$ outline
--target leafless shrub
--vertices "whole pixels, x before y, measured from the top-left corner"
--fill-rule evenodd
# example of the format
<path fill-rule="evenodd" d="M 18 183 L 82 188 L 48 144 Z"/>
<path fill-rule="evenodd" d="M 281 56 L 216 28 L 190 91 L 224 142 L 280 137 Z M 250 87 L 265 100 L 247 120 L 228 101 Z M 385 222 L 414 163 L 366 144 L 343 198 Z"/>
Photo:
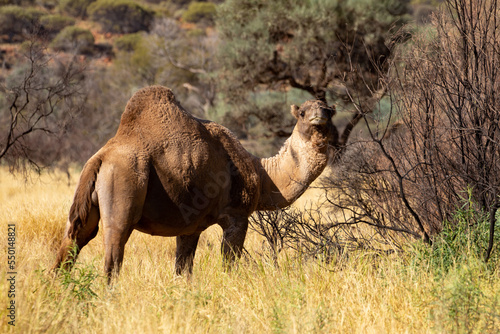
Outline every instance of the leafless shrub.
<path fill-rule="evenodd" d="M 256 211 L 250 218 L 250 228 L 265 238 L 265 242 L 263 244 L 263 249 L 267 248 L 274 261 L 276 261 L 278 255 L 287 245 L 292 237 L 295 220 L 290 209 L 281 209 L 283 210 L 267 211 Z"/>
<path fill-rule="evenodd" d="M 328 216 L 324 216 L 320 207 L 310 207 L 301 212 L 294 210 L 294 222 L 291 241 L 288 245 L 299 254 L 306 257 L 319 258 L 327 262 L 340 258 L 346 249 L 359 248 L 360 244 L 352 235 L 342 234 L 339 228 L 339 225 L 332 221 Z"/>
<path fill-rule="evenodd" d="M 497 96 L 500 87 L 500 42 L 499 9 L 495 0 L 481 0 L 473 2 L 462 0 L 446 1 L 445 12 L 434 16 L 432 28 L 416 35 L 408 46 L 393 61 L 392 76 L 387 75 L 381 85 L 387 88 L 391 107 L 383 119 L 371 119 L 371 110 L 366 110 L 362 104 L 357 104 L 358 111 L 366 122 L 370 139 L 350 145 L 327 183 L 328 200 L 336 214 L 345 217 L 343 224 L 366 225 L 374 227 L 379 235 L 388 235 L 396 245 L 395 233 L 401 237 L 419 237 L 430 243 L 432 234 L 440 231 L 443 221 L 452 221 L 452 216 L 470 186 L 477 205 L 476 210 L 490 213 L 490 241 L 486 259 L 492 248 L 495 213 L 499 206 L 500 182 L 500 101 Z"/>
<path fill-rule="evenodd" d="M 397 175 L 393 166 L 387 163 L 379 147 L 372 143 L 365 142 L 352 145 L 339 162 L 332 173 L 324 179 L 326 198 L 331 210 L 331 215 L 337 217 L 337 223 L 344 231 L 349 230 L 353 231 L 364 240 L 365 247 L 371 248 L 383 245 L 400 248 L 404 242 L 413 237 L 418 238 L 426 236 L 426 230 L 434 230 L 435 226 L 427 226 L 419 228 L 412 213 L 414 202 L 409 197 L 405 175 Z M 403 199 L 407 201 L 406 205 Z"/>
<path fill-rule="evenodd" d="M 317 207 L 310 207 L 304 211 L 300 211 L 290 207 L 273 211 L 260 211 L 255 213 L 250 218 L 250 228 L 265 238 L 263 245 L 264 254 L 269 254 L 276 263 L 279 254 L 285 250 L 294 250 L 296 255 L 307 258 L 320 258 L 327 262 L 341 258 L 346 254 L 345 251 L 354 249 L 363 248 L 365 244 L 364 236 L 361 234 L 355 234 L 347 228 L 345 224 L 341 224 L 331 219 L 331 216 L 325 215 L 321 206 Z"/>
<path fill-rule="evenodd" d="M 24 58 L 0 86 L 1 95 L 0 104 L 0 160 L 15 169 L 23 169 L 28 166 L 38 169 L 60 159 L 61 155 L 61 137 L 74 117 L 80 112 L 81 102 L 84 65 L 78 57 L 56 57 L 47 53 L 45 46 L 34 37 L 24 45 Z"/>

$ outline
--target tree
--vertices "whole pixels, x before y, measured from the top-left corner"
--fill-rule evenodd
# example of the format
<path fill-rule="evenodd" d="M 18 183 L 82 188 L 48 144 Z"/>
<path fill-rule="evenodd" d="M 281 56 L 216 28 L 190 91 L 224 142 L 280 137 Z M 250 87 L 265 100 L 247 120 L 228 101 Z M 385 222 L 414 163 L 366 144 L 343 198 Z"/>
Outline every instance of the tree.
<path fill-rule="evenodd" d="M 153 56 L 154 62 L 163 64 L 164 68 L 158 78 L 159 82 L 175 89 L 186 101 L 185 106 L 201 117 L 206 117 L 211 109 L 215 106 L 217 91 L 216 79 L 214 75 L 217 69 L 216 51 L 219 45 L 218 35 L 215 31 L 195 28 L 188 30 L 181 28 L 176 21 L 169 19 L 160 19 L 155 22 L 150 33 L 148 46 Z"/>
<path fill-rule="evenodd" d="M 149 29 L 154 17 L 154 12 L 142 5 L 132 0 L 98 0 L 88 5 L 87 12 L 91 19 L 101 24 L 103 31 L 115 33 L 132 33 L 140 31 L 149 31 Z"/>
<path fill-rule="evenodd" d="M 44 12 L 38 9 L 31 7 L 25 8 L 15 5 L 0 6 L 0 35 L 4 35 L 7 37 L 6 42 L 12 43 L 24 40 L 29 35 L 34 33 L 38 29 L 40 17 L 44 16 Z"/>
<path fill-rule="evenodd" d="M 219 6 L 217 24 L 223 44 L 219 57 L 222 67 L 223 85 L 222 90 L 235 104 L 244 108 L 239 115 L 231 115 L 247 121 L 250 114 L 263 122 L 273 124 L 276 118 L 282 119 L 282 124 L 269 130 L 275 134 L 287 136 L 289 132 L 283 130 L 288 120 L 285 115 L 284 99 L 270 110 L 253 103 L 249 96 L 263 89 L 286 92 L 292 88 L 308 93 L 310 97 L 333 103 L 350 100 L 349 95 L 372 104 L 382 95 L 377 86 L 380 71 L 390 56 L 392 48 L 391 31 L 403 23 L 407 9 L 407 1 L 390 0 L 382 1 L 311 1 L 281 0 L 277 1 L 251 0 L 230 0 Z M 338 148 L 345 146 L 352 129 L 362 117 L 356 111 L 335 143 Z"/>
<path fill-rule="evenodd" d="M 186 11 L 183 12 L 182 17 L 184 21 L 204 25 L 213 25 L 213 20 L 216 12 L 216 8 L 215 4 L 208 2 L 195 2 L 190 3 Z"/>
<path fill-rule="evenodd" d="M 470 219 L 466 225 L 483 224 L 487 216 L 489 220 L 489 240 L 485 258 L 489 258 L 493 248 L 495 227 L 499 223 L 496 213 L 500 205 L 500 101 L 497 93 L 500 83 L 500 53 L 498 49 L 500 42 L 500 29 L 498 24 L 499 10 L 497 0 L 447 0 L 443 12 L 435 17 L 431 28 L 415 35 L 408 46 L 401 49 L 394 61 L 394 75 L 384 78 L 393 105 L 391 118 L 398 118 L 399 129 L 389 128 L 386 121 L 378 123 L 379 127 L 369 126 L 372 139 L 352 146 L 339 165 L 340 172 L 332 175 L 329 184 L 331 205 L 348 217 L 349 225 L 368 223 L 382 230 L 392 230 L 419 237 L 431 243 L 431 235 L 442 231 L 444 222 L 457 223 L 454 216 L 457 211 L 479 211 L 478 219 Z M 357 105 L 366 120 L 368 111 Z"/>
<path fill-rule="evenodd" d="M 91 3 L 97 1 L 95 0 L 61 0 L 59 3 L 59 8 L 63 11 L 75 17 L 86 18 L 87 14 L 87 9 L 88 7 Z"/>
<path fill-rule="evenodd" d="M 52 48 L 57 51 L 62 51 L 69 52 L 73 51 L 79 54 L 84 54 L 91 55 L 94 51 L 95 47 L 94 44 L 95 42 L 94 37 L 90 31 L 86 29 L 75 26 L 68 26 L 61 30 L 51 43 Z"/>
<path fill-rule="evenodd" d="M 52 57 L 46 52 L 46 48 L 38 42 L 31 40 L 24 43 L 24 58 L 0 86 L 2 97 L 0 101 L 0 123 L 1 127 L 0 148 L 0 161 L 5 162 L 13 168 L 21 168 L 31 166 L 38 168 L 48 165 L 61 158 L 59 153 L 62 146 L 59 139 L 82 105 L 81 92 L 84 68 L 76 57 L 68 59 Z"/>
<path fill-rule="evenodd" d="M 40 24 L 43 31 L 52 37 L 56 35 L 63 29 L 67 27 L 75 24 L 75 20 L 69 17 L 61 15 L 45 15 L 40 18 Z"/>

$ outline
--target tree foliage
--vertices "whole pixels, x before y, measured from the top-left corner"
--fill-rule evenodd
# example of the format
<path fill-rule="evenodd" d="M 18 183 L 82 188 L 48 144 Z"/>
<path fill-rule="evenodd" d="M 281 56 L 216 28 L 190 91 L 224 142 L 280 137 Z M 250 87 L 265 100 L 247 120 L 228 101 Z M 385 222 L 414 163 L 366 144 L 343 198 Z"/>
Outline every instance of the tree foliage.
<path fill-rule="evenodd" d="M 95 40 L 92 34 L 89 30 L 75 26 L 69 26 L 60 31 L 60 32 L 54 39 L 51 44 L 51 46 L 54 50 L 59 51 L 74 52 L 82 54 L 92 54 L 94 50 L 94 44 Z"/>
<path fill-rule="evenodd" d="M 216 11 L 216 5 L 210 2 L 191 2 L 188 7 L 186 11 L 182 14 L 182 18 L 187 22 L 197 23 L 202 24 L 211 25 L 214 23 L 214 19 Z"/>
<path fill-rule="evenodd" d="M 87 9 L 90 4 L 96 1 L 97 0 L 61 0 L 59 4 L 59 8 L 64 12 L 75 17 L 85 18 L 87 15 Z"/>
<path fill-rule="evenodd" d="M 169 70 L 167 73 L 172 77 L 161 76 L 160 80 L 164 82 L 171 81 L 180 93 L 187 101 L 187 106 L 196 114 L 202 117 L 207 117 L 210 109 L 214 107 L 217 93 L 217 87 L 215 74 L 217 67 L 216 51 L 219 45 L 218 33 L 212 32 L 208 34 L 202 29 L 183 30 L 175 21 L 169 19 L 157 20 L 151 34 L 153 38 L 155 47 L 153 48 L 156 59 L 161 62 L 167 62 Z"/>
<path fill-rule="evenodd" d="M 241 81 L 245 88 L 251 88 L 259 84 L 269 84 L 282 83 L 308 91 L 312 96 L 324 100 L 328 92 L 335 96 L 334 84 L 349 84 L 358 79 L 350 69 L 353 65 L 364 73 L 372 74 L 377 72 L 375 65 L 382 63 L 391 53 L 386 42 L 397 21 L 407 11 L 403 1 L 314 1 L 308 2 L 285 0 L 270 2 L 258 0 L 246 0 L 244 1 L 227 1 L 220 9 L 218 27 L 222 37 L 226 43 L 222 50 L 223 64 L 229 70 L 234 71 L 234 77 Z"/>
<path fill-rule="evenodd" d="M 0 35 L 4 35 L 4 40 L 9 43 L 22 41 L 26 39 L 28 35 L 29 35 L 38 29 L 39 25 L 39 20 L 44 14 L 44 12 L 38 9 L 32 7 L 24 8 L 22 6 L 12 5 L 8 5 L 0 7 Z"/>
<path fill-rule="evenodd" d="M 311 1 L 281 0 L 272 2 L 261 0 L 246 0 L 240 1 L 230 0 L 220 5 L 217 24 L 224 45 L 219 55 L 222 65 L 225 85 L 224 89 L 240 104 L 248 92 L 261 89 L 286 90 L 292 87 L 309 93 L 311 97 L 330 102 L 337 102 L 342 99 L 347 100 L 349 95 L 371 98 L 370 89 L 376 88 L 380 70 L 391 53 L 391 32 L 404 22 L 407 1 L 390 0 L 382 1 Z"/>
<path fill-rule="evenodd" d="M 114 44 L 118 50 L 123 51 L 131 52 L 135 50 L 138 46 L 141 41 L 144 37 L 142 33 L 138 32 L 139 33 L 127 34 L 122 36 L 116 39 Z"/>
<path fill-rule="evenodd" d="M 52 36 L 58 33 L 63 29 L 68 26 L 74 25 L 75 21 L 73 18 L 65 16 L 54 14 L 56 15 L 45 15 L 40 18 L 40 24 L 44 32 Z"/>
<path fill-rule="evenodd" d="M 142 5 L 132 0 L 99 0 L 94 2 L 88 7 L 87 11 L 91 19 L 101 24 L 102 28 L 105 32 L 120 33 L 132 33 L 140 31 L 149 31 L 152 22 L 154 17 L 154 12 Z"/>

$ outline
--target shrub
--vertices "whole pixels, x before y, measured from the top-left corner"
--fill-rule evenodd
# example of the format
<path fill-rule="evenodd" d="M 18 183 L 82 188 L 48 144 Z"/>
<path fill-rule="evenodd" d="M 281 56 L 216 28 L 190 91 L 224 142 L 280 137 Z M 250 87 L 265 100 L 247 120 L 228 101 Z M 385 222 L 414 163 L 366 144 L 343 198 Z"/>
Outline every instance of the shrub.
<path fill-rule="evenodd" d="M 418 24 L 425 24 L 430 22 L 431 17 L 432 13 L 436 11 L 436 7 L 428 5 L 419 5 L 415 7 L 413 15 Z"/>
<path fill-rule="evenodd" d="M 409 236 L 421 237 L 430 243 L 430 236 L 451 228 L 442 223 L 456 224 L 457 233 L 464 233 L 453 215 L 456 205 L 462 200 L 464 189 L 470 188 L 471 205 L 479 212 L 489 213 L 491 221 L 479 223 L 491 227 L 492 241 L 484 240 L 485 260 L 491 255 L 495 225 L 494 215 L 500 205 L 500 125 L 498 119 L 500 104 L 497 91 L 500 74 L 497 70 L 500 58 L 496 45 L 500 44 L 500 28 L 495 20 L 498 13 L 497 2 L 485 0 L 478 3 L 461 0 L 445 2 L 445 7 L 438 11 L 429 28 L 416 32 L 407 46 L 396 51 L 397 58 L 391 61 L 393 77 L 385 79 L 393 103 L 392 111 L 380 119 L 364 117 L 373 142 L 361 141 L 349 144 L 349 150 L 336 166 L 339 170 L 330 177 L 329 185 L 331 189 L 328 200 L 337 211 L 331 215 L 349 217 L 349 225 L 370 223 L 374 226 L 404 233 Z M 358 110 L 364 116 L 371 111 L 362 105 Z"/>
<path fill-rule="evenodd" d="M 28 6 L 33 5 L 35 1 L 33 0 L 0 0 L 0 6 L 9 5 L 19 5 Z"/>
<path fill-rule="evenodd" d="M 130 0 L 98 0 L 90 5 L 88 9 L 88 13 L 93 21 L 99 22 L 102 26 L 102 28 L 105 32 L 120 33 L 132 33 L 140 31 L 149 31 L 150 26 L 154 17 L 154 13 L 147 8 Z"/>
<path fill-rule="evenodd" d="M 38 9 L 32 8 L 24 8 L 20 6 L 12 5 L 0 7 L 0 22 L 3 22 L 0 26 L 0 35 L 6 35 L 7 37 L 2 39 L 8 42 L 13 42 L 23 40 L 25 34 L 33 33 L 39 24 L 39 19 L 44 13 Z"/>
<path fill-rule="evenodd" d="M 75 17 L 85 18 L 87 15 L 87 9 L 88 7 L 91 3 L 97 1 L 95 0 L 62 0 L 60 3 L 59 8 L 66 13 Z"/>
<path fill-rule="evenodd" d="M 183 13 L 182 18 L 187 22 L 195 23 L 199 23 L 213 25 L 214 21 L 214 17 L 216 12 L 216 8 L 215 4 L 208 2 L 191 2 L 189 5 L 187 10 Z"/>
<path fill-rule="evenodd" d="M 41 41 L 32 35 L 20 45 L 16 54 L 15 65 L 6 74 L 1 86 L 4 86 L 0 101 L 0 133 L 5 134 L 0 139 L 0 147 L 4 148 L 0 155 L 1 163 L 10 166 L 14 170 L 22 172 L 32 169 L 40 171 L 45 167 L 53 166 L 57 163 L 65 160 L 67 154 L 64 148 L 68 143 L 60 138 L 66 138 L 68 128 L 83 108 L 85 100 L 85 63 L 78 57 L 72 57 L 50 53 L 46 48 L 45 41 Z"/>
<path fill-rule="evenodd" d="M 114 55 L 113 49 L 113 45 L 109 43 L 98 43 L 94 45 L 94 52 L 92 53 L 98 57 L 113 57 Z"/>
<path fill-rule="evenodd" d="M 81 54 L 91 54 L 94 49 L 94 38 L 92 34 L 89 30 L 74 26 L 70 26 L 65 28 L 56 36 L 51 44 L 52 48 L 57 51 L 66 51 L 64 52 L 74 51 Z"/>
<path fill-rule="evenodd" d="M 51 10 L 57 7 L 59 2 L 58 0 L 37 0 L 36 3 L 36 4 L 44 7 L 45 8 L 49 10 Z"/>
<path fill-rule="evenodd" d="M 40 24 L 43 28 L 48 34 L 55 35 L 63 29 L 68 26 L 74 25 L 75 21 L 74 19 L 69 17 L 58 15 L 45 15 L 40 18 Z"/>
<path fill-rule="evenodd" d="M 116 39 L 115 41 L 115 45 L 118 50 L 123 51 L 131 52 L 135 50 L 143 37 L 141 33 L 134 33 L 132 34 L 128 34 Z"/>
<path fill-rule="evenodd" d="M 435 319 L 437 332 L 451 332 L 462 333 L 481 332 L 483 328 L 488 332 L 499 332 L 493 330 L 495 321 L 498 316 L 498 292 L 492 295 L 484 290 L 484 284 L 496 280 L 499 257 L 496 253 L 488 264 L 484 264 L 484 247 L 488 239 L 487 214 L 474 209 L 469 190 L 469 199 L 464 201 L 463 206 L 456 211 L 453 217 L 453 221 L 445 222 L 441 233 L 433 238 L 434 244 L 430 247 L 421 243 L 415 243 L 410 246 L 408 254 L 410 255 L 408 266 L 416 272 L 425 273 L 441 284 L 437 285 L 429 291 L 432 297 L 434 306 L 430 312 L 430 316 Z M 497 218 L 497 228 L 500 223 Z"/>
<path fill-rule="evenodd" d="M 470 187 L 467 192 L 467 198 L 463 198 L 461 205 L 453 214 L 450 221 L 443 222 L 443 229 L 439 235 L 434 236 L 432 247 L 425 246 L 421 243 L 417 243 L 412 245 L 414 253 L 414 264 L 429 268 L 436 276 L 443 276 L 449 273 L 454 267 L 464 265 L 470 265 L 475 261 L 483 262 L 485 247 L 488 243 L 489 235 L 489 214 L 476 209 L 477 205 L 472 198 L 472 190 Z M 493 270 L 500 260 L 500 255 L 496 251 L 487 266 Z M 495 223 L 497 230 L 500 226 L 500 216 L 497 214 L 495 218 Z M 497 245 L 500 241 L 500 236 L 496 235 L 494 240 Z"/>

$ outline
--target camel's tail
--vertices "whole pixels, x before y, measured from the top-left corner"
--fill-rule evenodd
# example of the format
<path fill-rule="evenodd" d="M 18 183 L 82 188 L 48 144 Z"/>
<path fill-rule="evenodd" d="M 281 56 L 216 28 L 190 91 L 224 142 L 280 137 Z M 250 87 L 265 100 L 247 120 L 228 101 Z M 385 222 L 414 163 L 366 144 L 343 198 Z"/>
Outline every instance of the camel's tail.
<path fill-rule="evenodd" d="M 69 214 L 69 224 L 67 232 L 67 236 L 71 239 L 75 240 L 80 229 L 86 224 L 92 204 L 92 195 L 94 191 L 98 173 L 102 163 L 102 159 L 95 157 L 89 160 L 82 171 L 78 185 L 75 193 L 74 198 Z"/>
<path fill-rule="evenodd" d="M 65 234 L 58 252 L 55 264 L 51 268 L 55 270 L 63 266 L 69 270 L 76 259 L 80 249 L 97 234 L 98 228 L 98 213 L 96 214 L 97 207 L 93 208 L 92 199 L 92 195 L 95 189 L 95 185 L 102 162 L 101 158 L 95 157 L 89 160 L 82 171 L 70 211 Z"/>

